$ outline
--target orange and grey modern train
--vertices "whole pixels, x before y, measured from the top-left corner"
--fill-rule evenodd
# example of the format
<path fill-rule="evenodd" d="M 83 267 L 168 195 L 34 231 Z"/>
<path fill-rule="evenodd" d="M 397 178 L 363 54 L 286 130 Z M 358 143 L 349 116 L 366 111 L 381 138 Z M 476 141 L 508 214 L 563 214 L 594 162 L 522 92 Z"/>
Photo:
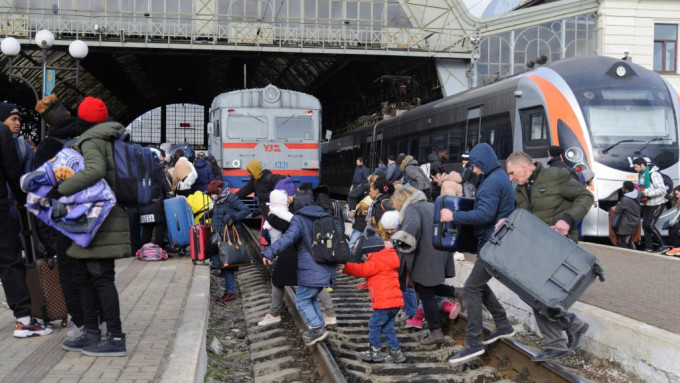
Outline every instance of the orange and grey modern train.
<path fill-rule="evenodd" d="M 489 143 L 502 161 L 514 151 L 525 151 L 538 160 L 546 160 L 550 145 L 559 145 L 565 150 L 564 162 L 574 168 L 591 169 L 595 176 L 589 188 L 594 194 L 596 203 L 583 220 L 582 234 L 588 236 L 608 236 L 608 209 L 617 202 L 623 180 L 638 181 L 631 162 L 636 157 L 645 157 L 678 184 L 680 170 L 678 164 L 679 96 L 672 86 L 656 73 L 630 62 L 606 57 L 579 57 L 561 60 L 528 72 L 482 87 L 472 89 L 420 106 L 393 118 L 383 120 L 372 126 L 337 136 L 322 148 L 324 165 L 321 181 L 330 185 L 334 193 L 342 194 L 350 184 L 356 157 L 363 156 L 371 166 L 387 156 L 408 153 L 420 160 L 425 158 L 434 147 L 443 146 L 449 149 L 449 169 L 460 170 L 460 154 L 468 151 L 479 142 Z M 660 228 L 670 217 L 671 212 L 666 212 L 659 221 Z"/>
<path fill-rule="evenodd" d="M 234 189 L 238 189 L 248 181 L 247 164 L 255 159 L 261 161 L 264 168 L 276 173 L 292 176 L 297 185 L 303 182 L 308 182 L 317 187 L 319 179 L 321 120 L 321 106 L 319 100 L 313 96 L 295 91 L 280 89 L 271 84 L 262 89 L 245 89 L 223 93 L 214 98 L 210 111 L 210 121 L 208 125 L 209 143 L 209 151 L 222 167 L 222 178 Z"/>

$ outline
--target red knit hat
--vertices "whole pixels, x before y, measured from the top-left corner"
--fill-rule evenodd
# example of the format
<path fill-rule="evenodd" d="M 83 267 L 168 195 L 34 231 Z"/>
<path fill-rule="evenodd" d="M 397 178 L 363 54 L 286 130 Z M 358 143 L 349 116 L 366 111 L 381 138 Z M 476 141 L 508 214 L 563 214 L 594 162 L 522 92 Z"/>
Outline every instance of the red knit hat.
<path fill-rule="evenodd" d="M 78 117 L 88 122 L 93 123 L 100 123 L 108 121 L 108 111 L 106 106 L 102 100 L 97 98 L 88 96 L 83 99 L 78 108 Z"/>

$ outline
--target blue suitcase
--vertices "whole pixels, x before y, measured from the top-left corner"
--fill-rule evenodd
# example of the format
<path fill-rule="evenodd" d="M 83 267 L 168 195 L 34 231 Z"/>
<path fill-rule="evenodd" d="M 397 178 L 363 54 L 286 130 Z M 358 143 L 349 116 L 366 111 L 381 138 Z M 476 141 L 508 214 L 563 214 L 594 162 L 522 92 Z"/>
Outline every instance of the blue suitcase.
<path fill-rule="evenodd" d="M 433 224 L 434 228 L 433 233 L 433 245 L 436 250 L 476 253 L 478 240 L 474 233 L 474 227 L 467 225 L 457 225 L 453 222 L 444 223 L 440 222 L 440 209 L 447 208 L 452 211 L 466 211 L 474 209 L 475 199 L 471 198 L 446 195 L 440 195 L 435 202 L 435 206 Z"/>
<path fill-rule="evenodd" d="M 164 205 L 167 228 L 167 235 L 171 246 L 176 247 L 190 246 L 190 234 L 191 228 L 194 223 L 193 214 L 190 206 L 184 197 L 176 197 L 164 200 Z"/>

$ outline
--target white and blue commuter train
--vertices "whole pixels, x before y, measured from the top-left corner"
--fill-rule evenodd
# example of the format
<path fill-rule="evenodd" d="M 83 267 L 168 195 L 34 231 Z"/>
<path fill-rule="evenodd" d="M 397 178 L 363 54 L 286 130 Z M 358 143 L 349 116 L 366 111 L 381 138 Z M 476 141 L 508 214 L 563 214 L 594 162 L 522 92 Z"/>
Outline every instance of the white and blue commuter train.
<path fill-rule="evenodd" d="M 270 169 L 273 173 L 291 176 L 298 187 L 301 182 L 308 182 L 316 187 L 319 181 L 321 130 L 321 106 L 319 100 L 313 96 L 299 92 L 280 89 L 271 84 L 262 89 L 245 89 L 223 93 L 214 98 L 210 111 L 210 121 L 208 125 L 209 143 L 209 151 L 222 167 L 222 177 L 232 189 L 239 189 L 250 179 L 246 169 L 247 164 L 254 159 L 261 161 L 264 169 Z"/>
<path fill-rule="evenodd" d="M 609 236 L 608 211 L 618 200 L 622 181 L 638 182 L 631 161 L 638 156 L 646 157 L 678 185 L 680 177 L 679 159 L 680 101 L 678 94 L 669 83 L 656 73 L 627 61 L 606 57 L 579 57 L 557 61 L 539 68 L 483 87 L 471 89 L 415 108 L 396 117 L 382 120 L 372 126 L 337 135 L 323 149 L 324 168 L 321 181 L 330 185 L 333 192 L 342 193 L 350 183 L 355 159 L 360 156 L 364 157 L 370 167 L 375 167 L 377 160 L 403 152 L 423 161 L 434 147 L 443 146 L 448 149 L 451 163 L 444 165 L 451 169 L 460 170 L 460 154 L 468 151 L 479 142 L 486 142 L 492 146 L 500 159 L 504 160 L 514 151 L 525 151 L 538 160 L 546 160 L 550 145 L 560 145 L 565 151 L 564 160 L 568 166 L 593 170 L 595 177 L 589 188 L 595 197 L 596 204 L 590 210 L 582 223 L 582 234 L 586 236 Z M 658 222 L 659 229 L 673 214 L 667 210 Z"/>

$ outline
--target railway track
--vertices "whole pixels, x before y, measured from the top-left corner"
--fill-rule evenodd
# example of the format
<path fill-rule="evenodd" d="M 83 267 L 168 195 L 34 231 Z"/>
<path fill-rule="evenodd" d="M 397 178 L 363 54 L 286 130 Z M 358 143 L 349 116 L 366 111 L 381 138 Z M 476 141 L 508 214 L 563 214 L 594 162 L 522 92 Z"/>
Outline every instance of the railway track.
<path fill-rule="evenodd" d="M 554 363 L 535 363 L 530 360 L 536 351 L 512 339 L 504 339 L 488 347 L 485 355 L 466 364 L 454 365 L 447 362 L 448 358 L 462 348 L 465 331 L 465 317 L 452 321 L 445 319 L 442 323 L 446 338 L 445 344 L 425 346 L 418 342 L 427 336 L 427 329 L 419 330 L 405 328 L 403 322 L 398 321 L 396 329 L 403 350 L 408 362 L 399 364 L 375 364 L 363 362 L 358 354 L 368 349 L 368 321 L 372 312 L 367 292 L 355 289 L 359 279 L 338 274 L 337 282 L 331 294 L 338 320 L 338 325 L 328 327 L 331 336 L 312 347 L 305 347 L 299 334 L 307 328 L 294 304 L 294 288 L 286 288 L 284 299 L 288 312 L 282 314 L 282 323 L 266 327 L 258 327 L 257 323 L 264 315 L 269 307 L 271 287 L 267 268 L 257 259 L 254 265 L 241 269 L 237 278 L 242 297 L 255 382 L 405 382 L 579 382 L 587 382 L 573 371 Z M 255 258 L 259 258 L 258 231 L 250 228 L 246 233 L 249 251 Z"/>

